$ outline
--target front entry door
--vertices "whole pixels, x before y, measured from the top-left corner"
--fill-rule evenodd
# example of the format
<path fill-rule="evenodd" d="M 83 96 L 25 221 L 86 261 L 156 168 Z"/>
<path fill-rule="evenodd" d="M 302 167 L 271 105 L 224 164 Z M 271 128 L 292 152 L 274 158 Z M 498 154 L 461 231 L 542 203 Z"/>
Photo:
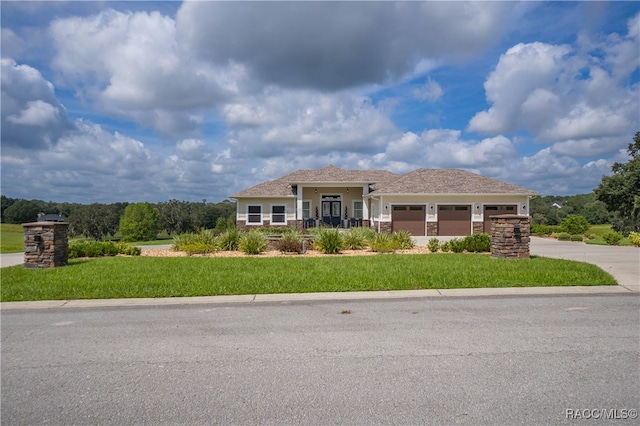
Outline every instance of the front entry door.
<path fill-rule="evenodd" d="M 324 223 L 329 225 L 333 227 L 338 227 L 341 222 L 341 201 L 333 197 L 323 197 L 322 206 L 322 219 Z"/>

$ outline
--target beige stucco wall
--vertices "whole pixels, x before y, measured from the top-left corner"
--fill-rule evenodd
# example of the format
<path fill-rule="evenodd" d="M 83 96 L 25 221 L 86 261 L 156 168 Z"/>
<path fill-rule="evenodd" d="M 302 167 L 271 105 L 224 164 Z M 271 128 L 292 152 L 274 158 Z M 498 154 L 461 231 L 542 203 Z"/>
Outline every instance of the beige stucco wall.
<path fill-rule="evenodd" d="M 393 205 L 400 205 L 415 204 L 426 205 L 426 222 L 438 222 L 437 213 L 439 205 L 472 205 L 472 222 L 482 222 L 484 219 L 483 214 L 485 205 L 517 204 L 518 208 L 517 214 L 524 215 L 529 215 L 529 196 L 500 195 L 405 195 L 401 196 L 397 195 L 375 197 L 371 198 L 370 216 L 374 221 L 391 222 L 391 213 L 393 209 Z"/>
<path fill-rule="evenodd" d="M 243 199 L 237 200 L 237 221 L 247 221 L 247 209 L 249 205 L 262 205 L 263 225 L 270 224 L 271 208 L 272 205 L 285 205 L 285 212 L 287 221 L 292 221 L 296 219 L 296 199 L 292 197 L 287 198 L 265 198 Z M 246 224 L 249 226 L 260 226 L 260 224 Z"/>

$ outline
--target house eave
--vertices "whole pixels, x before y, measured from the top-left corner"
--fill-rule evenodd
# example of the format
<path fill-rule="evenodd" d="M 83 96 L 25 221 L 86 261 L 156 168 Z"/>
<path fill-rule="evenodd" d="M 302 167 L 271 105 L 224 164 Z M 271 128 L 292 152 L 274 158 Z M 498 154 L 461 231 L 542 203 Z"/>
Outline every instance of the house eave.
<path fill-rule="evenodd" d="M 535 196 L 540 195 L 537 193 L 493 193 L 467 192 L 463 193 L 441 192 L 431 193 L 417 192 L 403 193 L 381 192 L 373 191 L 363 197 L 392 196 L 426 196 L 430 197 L 437 196 L 482 196 Z"/>

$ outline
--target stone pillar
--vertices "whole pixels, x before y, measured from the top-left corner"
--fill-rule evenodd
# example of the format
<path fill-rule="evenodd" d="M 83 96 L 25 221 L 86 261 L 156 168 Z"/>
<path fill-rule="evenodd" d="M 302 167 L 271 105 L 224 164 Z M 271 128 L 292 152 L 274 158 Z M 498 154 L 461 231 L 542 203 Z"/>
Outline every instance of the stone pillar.
<path fill-rule="evenodd" d="M 23 224 L 24 236 L 24 268 L 52 268 L 67 265 L 68 261 L 68 224 L 61 222 L 36 222 Z"/>
<path fill-rule="evenodd" d="M 501 258 L 530 258 L 530 222 L 528 216 L 518 215 L 499 215 L 491 217 L 491 253 L 492 257 Z"/>

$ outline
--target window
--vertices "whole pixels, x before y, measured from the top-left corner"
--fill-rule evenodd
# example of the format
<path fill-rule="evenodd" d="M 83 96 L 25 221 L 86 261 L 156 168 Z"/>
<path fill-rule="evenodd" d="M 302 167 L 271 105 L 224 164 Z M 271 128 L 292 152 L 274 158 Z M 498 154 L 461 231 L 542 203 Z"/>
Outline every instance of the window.
<path fill-rule="evenodd" d="M 250 224 L 262 224 L 262 206 L 260 205 L 250 205 L 248 206 L 247 215 L 247 223 Z"/>
<path fill-rule="evenodd" d="M 363 202 L 361 201 L 354 201 L 353 206 L 353 217 L 357 219 L 362 219 L 363 217 Z"/>
<path fill-rule="evenodd" d="M 393 210 L 396 211 L 406 211 L 406 206 L 393 206 Z"/>
<path fill-rule="evenodd" d="M 302 204 L 302 211 L 303 219 L 307 219 L 311 218 L 311 202 L 309 201 L 303 201 Z"/>
<path fill-rule="evenodd" d="M 283 205 L 274 205 L 272 206 L 271 207 L 271 223 L 274 224 L 286 224 L 285 206 Z"/>
<path fill-rule="evenodd" d="M 423 210 L 423 206 L 419 206 L 420 205 L 416 206 L 409 206 L 409 210 L 412 211 L 421 211 Z"/>

